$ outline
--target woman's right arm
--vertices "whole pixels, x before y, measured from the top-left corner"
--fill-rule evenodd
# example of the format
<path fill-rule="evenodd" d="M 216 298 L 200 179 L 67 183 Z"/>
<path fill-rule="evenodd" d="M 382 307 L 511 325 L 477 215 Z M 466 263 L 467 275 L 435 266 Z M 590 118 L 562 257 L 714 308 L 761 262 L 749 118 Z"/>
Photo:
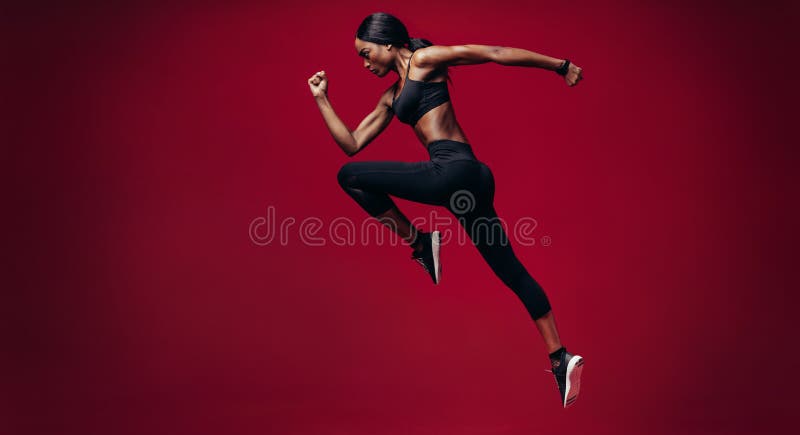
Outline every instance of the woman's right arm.
<path fill-rule="evenodd" d="M 326 124 L 333 138 L 345 153 L 349 156 L 355 155 L 381 133 L 391 121 L 393 114 L 387 102 L 387 97 L 391 96 L 391 88 L 384 93 L 375 109 L 365 117 L 354 131 L 350 131 L 334 111 L 327 97 L 327 77 L 324 71 L 320 71 L 308 80 L 311 91 Z"/>

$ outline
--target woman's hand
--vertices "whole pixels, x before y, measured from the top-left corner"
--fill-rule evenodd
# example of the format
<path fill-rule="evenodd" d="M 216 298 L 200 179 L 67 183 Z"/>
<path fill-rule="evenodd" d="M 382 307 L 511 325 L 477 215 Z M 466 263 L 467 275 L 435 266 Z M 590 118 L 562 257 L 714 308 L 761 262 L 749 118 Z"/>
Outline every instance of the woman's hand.
<path fill-rule="evenodd" d="M 582 74 L 582 69 L 573 63 L 571 63 L 568 67 L 567 73 L 564 77 L 567 84 L 571 87 L 577 85 L 579 81 L 583 79 Z"/>
<path fill-rule="evenodd" d="M 308 79 L 308 83 L 312 94 L 316 97 L 321 97 L 327 95 L 327 90 L 328 80 L 324 70 L 316 73 L 310 78 Z"/>

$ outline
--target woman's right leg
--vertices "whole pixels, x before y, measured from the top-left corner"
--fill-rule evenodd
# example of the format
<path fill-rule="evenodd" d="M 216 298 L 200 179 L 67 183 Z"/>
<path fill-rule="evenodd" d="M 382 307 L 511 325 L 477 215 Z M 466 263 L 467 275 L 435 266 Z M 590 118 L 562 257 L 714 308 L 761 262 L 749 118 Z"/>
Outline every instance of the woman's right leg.
<path fill-rule="evenodd" d="M 419 232 L 399 209 L 389 195 L 426 204 L 439 204 L 446 193 L 442 192 L 441 179 L 437 176 L 435 167 L 430 161 L 421 162 L 366 161 L 364 162 L 351 162 L 342 166 L 338 174 L 339 185 L 369 214 L 374 217 L 399 235 L 405 241 L 417 250 L 422 247 L 413 245 Z"/>
<path fill-rule="evenodd" d="M 406 243 L 413 246 L 418 231 L 411 223 L 408 219 L 399 209 L 395 204 L 389 210 L 376 216 L 375 217 L 383 224 L 399 235 Z"/>

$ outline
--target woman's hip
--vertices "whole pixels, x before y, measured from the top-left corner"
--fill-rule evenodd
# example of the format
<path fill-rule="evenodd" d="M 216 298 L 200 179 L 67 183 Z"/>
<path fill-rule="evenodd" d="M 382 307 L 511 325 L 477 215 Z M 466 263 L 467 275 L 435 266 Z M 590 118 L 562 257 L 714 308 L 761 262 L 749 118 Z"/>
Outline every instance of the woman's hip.
<path fill-rule="evenodd" d="M 477 160 L 472 149 L 471 145 L 466 143 L 447 139 L 434 140 L 428 144 L 427 148 L 431 161 L 443 163 L 450 161 L 473 160 Z"/>
<path fill-rule="evenodd" d="M 440 164 L 441 175 L 443 179 L 447 198 L 445 206 L 458 213 L 462 213 L 484 208 L 492 205 L 495 188 L 493 174 L 487 165 L 477 160 L 458 160 Z"/>

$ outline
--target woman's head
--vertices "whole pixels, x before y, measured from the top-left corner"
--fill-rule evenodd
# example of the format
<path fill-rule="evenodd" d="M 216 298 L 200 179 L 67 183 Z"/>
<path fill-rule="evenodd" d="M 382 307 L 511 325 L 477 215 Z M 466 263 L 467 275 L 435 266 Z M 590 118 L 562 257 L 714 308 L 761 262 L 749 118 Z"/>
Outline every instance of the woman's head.
<path fill-rule="evenodd" d="M 406 46 L 411 52 L 434 44 L 428 40 L 417 38 L 410 38 L 406 26 L 398 19 L 389 13 L 377 12 L 366 17 L 357 29 L 355 44 L 357 53 L 365 59 L 365 65 L 374 73 L 382 77 L 390 71 L 395 57 L 388 46 L 398 49 Z"/>

